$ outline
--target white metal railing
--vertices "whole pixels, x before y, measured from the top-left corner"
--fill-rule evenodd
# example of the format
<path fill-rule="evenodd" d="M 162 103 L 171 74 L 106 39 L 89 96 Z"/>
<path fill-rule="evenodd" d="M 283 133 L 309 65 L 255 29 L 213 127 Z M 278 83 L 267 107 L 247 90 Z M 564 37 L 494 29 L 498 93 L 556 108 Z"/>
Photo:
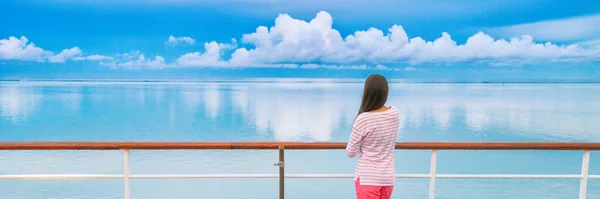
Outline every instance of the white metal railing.
<path fill-rule="evenodd" d="M 129 149 L 122 149 L 124 152 L 124 174 L 30 174 L 8 175 L 0 175 L 0 180 L 19 180 L 42 179 L 124 179 L 124 199 L 130 199 L 130 179 L 150 179 L 183 178 L 280 178 L 280 192 L 283 193 L 283 178 L 282 173 L 278 174 L 130 174 Z M 600 179 L 600 175 L 589 175 L 590 150 L 584 150 L 583 155 L 581 174 L 558 174 L 560 175 L 544 174 L 437 174 L 436 170 L 437 166 L 437 153 L 438 149 L 431 150 L 430 170 L 430 174 L 396 174 L 396 178 L 429 178 L 429 199 L 435 199 L 436 179 L 441 178 L 476 179 L 580 179 L 580 186 L 579 199 L 586 199 L 588 179 Z M 354 174 L 285 174 L 285 178 L 353 178 Z M 280 165 L 280 172 L 283 172 L 283 147 L 280 147 L 280 161 L 276 165 Z M 284 196 L 281 193 L 280 198 Z"/>

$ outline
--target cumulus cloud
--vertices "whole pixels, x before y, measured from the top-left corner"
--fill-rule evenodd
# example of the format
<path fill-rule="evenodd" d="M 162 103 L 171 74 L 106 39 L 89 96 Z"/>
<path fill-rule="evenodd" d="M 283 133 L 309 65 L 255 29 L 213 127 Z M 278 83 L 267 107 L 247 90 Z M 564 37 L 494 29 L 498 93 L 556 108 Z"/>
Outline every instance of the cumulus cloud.
<path fill-rule="evenodd" d="M 358 31 L 344 37 L 337 30 L 332 28 L 333 18 L 328 12 L 321 11 L 310 21 L 296 19 L 286 14 L 279 15 L 275 20 L 275 25 L 269 28 L 262 26 L 258 27 L 255 32 L 242 35 L 242 42 L 250 46 L 234 49 L 228 60 L 223 58 L 228 46 L 215 42 L 205 43 L 205 53 L 196 52 L 185 54 L 177 60 L 176 65 L 183 66 L 257 66 L 261 67 L 272 66 L 278 67 L 295 66 L 302 68 L 332 67 L 337 68 L 364 69 L 370 68 L 385 69 L 385 65 L 392 65 L 402 63 L 416 64 L 421 63 L 448 63 L 480 61 L 499 64 L 504 62 L 519 63 L 574 61 L 600 57 L 600 51 L 596 49 L 584 48 L 577 45 L 558 45 L 550 42 L 542 43 L 535 42 L 532 36 L 525 35 L 508 39 L 496 39 L 483 32 L 479 32 L 469 37 L 464 44 L 460 44 L 453 39 L 449 33 L 443 32 L 440 37 L 432 41 L 428 41 L 420 37 L 410 38 L 402 26 L 394 25 L 385 32 L 375 28 Z M 408 72 L 415 69 L 412 67 L 405 67 Z"/>
<path fill-rule="evenodd" d="M 146 58 L 144 54 L 139 52 L 140 51 L 136 51 L 132 53 L 126 53 L 118 55 L 119 58 L 111 62 L 101 62 L 102 65 L 105 65 L 113 68 L 117 67 L 129 69 L 154 68 L 156 69 L 168 67 L 169 66 L 165 63 L 165 59 L 161 56 L 157 55 L 153 58 Z"/>
<path fill-rule="evenodd" d="M 55 62 L 64 62 L 69 59 L 82 60 L 94 60 L 112 67 L 137 68 L 195 67 L 267 67 L 349 69 L 362 70 L 367 69 L 412 71 L 416 69 L 410 65 L 427 63 L 440 64 L 450 64 L 460 62 L 478 63 L 497 66 L 565 62 L 587 62 L 600 60 L 600 50 L 594 42 L 581 43 L 569 45 L 561 45 L 549 42 L 538 43 L 526 31 L 518 36 L 507 39 L 497 39 L 483 32 L 479 32 L 471 36 L 463 43 L 458 43 L 448 32 L 442 32 L 439 38 L 429 41 L 419 37 L 410 37 L 401 25 L 394 25 L 386 30 L 371 28 L 343 36 L 339 31 L 333 28 L 333 17 L 327 12 L 321 11 L 312 19 L 307 21 L 294 18 L 287 14 L 281 14 L 276 18 L 272 27 L 258 26 L 254 32 L 241 35 L 242 46 L 238 47 L 237 40 L 233 39 L 230 43 L 222 43 L 215 41 L 204 42 L 203 50 L 186 53 L 167 63 L 163 57 L 158 55 L 149 59 L 139 52 L 135 55 L 109 57 L 100 55 L 81 56 L 81 50 L 77 47 L 66 49 L 57 54 L 42 49 L 29 42 L 25 37 L 0 40 L 0 59 L 24 59 Z M 171 35 L 164 45 L 195 44 L 195 39 L 188 37 L 176 37 Z M 585 22 L 595 21 L 597 16 L 581 19 Z"/>
<path fill-rule="evenodd" d="M 164 58 L 158 55 L 153 58 L 155 59 L 146 59 L 142 53 L 136 60 L 129 61 L 122 63 L 119 64 L 119 66 L 130 67 L 130 68 L 143 67 L 158 68 L 162 68 L 166 66 Z"/>
<path fill-rule="evenodd" d="M 222 60 L 221 57 L 224 50 L 231 49 L 234 47 L 230 44 L 223 44 L 219 43 L 212 41 L 214 42 L 208 42 L 204 44 L 205 51 L 202 53 L 198 52 L 188 53 L 183 55 L 176 60 L 177 65 L 182 66 L 225 66 L 231 64 Z"/>
<path fill-rule="evenodd" d="M 239 48 L 234 52 L 230 60 L 224 60 L 222 58 L 226 52 L 235 49 L 238 40 L 232 39 L 232 42 L 227 44 L 223 43 L 211 42 L 206 42 L 204 45 L 204 52 L 194 52 L 185 54 L 179 57 L 171 67 L 246 67 L 277 68 L 317 68 L 340 69 L 371 69 L 388 70 L 389 68 L 383 65 L 379 65 L 353 64 L 346 65 L 340 64 L 308 64 L 286 63 L 270 63 L 252 62 L 247 59 L 239 57 L 233 57 L 240 54 Z"/>
<path fill-rule="evenodd" d="M 85 57 L 81 57 L 81 56 L 73 58 L 73 60 L 85 60 L 96 61 L 109 60 L 113 60 L 113 57 L 109 56 L 102 55 L 96 54 L 92 55 L 90 55 Z"/>
<path fill-rule="evenodd" d="M 41 61 L 41 62 L 46 61 L 53 63 L 62 63 L 68 60 L 77 56 L 81 55 L 81 50 L 79 47 L 75 47 L 68 49 L 64 49 L 59 53 L 55 55 L 52 51 L 48 51 L 36 46 L 34 43 L 30 42 L 24 35 L 19 38 L 13 37 L 12 36 L 7 39 L 0 40 L 0 59 L 11 60 L 18 60 Z"/>
<path fill-rule="evenodd" d="M 181 44 L 193 44 L 196 42 L 193 38 L 185 36 L 181 37 L 175 37 L 171 35 L 165 43 L 165 46 L 175 46 Z"/>
<path fill-rule="evenodd" d="M 369 63 L 426 62 L 451 62 L 493 59 L 526 59 L 530 58 L 543 59 L 577 58 L 595 56 L 600 56 L 598 52 L 581 48 L 575 45 L 563 46 L 550 43 L 536 43 L 531 36 L 526 35 L 509 39 L 495 39 L 485 33 L 480 32 L 468 38 L 465 44 L 458 44 L 449 33 L 443 32 L 440 37 L 432 41 L 427 41 L 419 37 L 410 38 L 402 26 L 395 25 L 388 29 L 387 33 L 375 28 L 370 28 L 364 31 L 358 31 L 343 38 L 338 31 L 332 28 L 333 20 L 329 13 L 321 11 L 310 21 L 295 19 L 285 14 L 280 15 L 275 21 L 275 25 L 270 28 L 262 26 L 257 28 L 256 32 L 244 35 L 241 41 L 253 45 L 252 49 L 239 48 L 232 55 L 231 61 L 243 60 L 250 63 L 312 62 L 339 63 L 352 63 L 356 62 Z"/>
<path fill-rule="evenodd" d="M 48 61 L 52 63 L 63 63 L 67 60 L 75 57 L 81 55 L 81 49 L 78 47 L 74 47 L 70 49 L 66 49 L 62 51 L 58 54 L 51 56 L 48 57 Z"/>
<path fill-rule="evenodd" d="M 0 59 L 13 60 L 40 60 L 42 56 L 51 53 L 46 51 L 41 48 L 37 47 L 34 43 L 30 42 L 24 35 L 19 38 L 13 37 L 12 36 L 7 39 L 0 40 Z"/>

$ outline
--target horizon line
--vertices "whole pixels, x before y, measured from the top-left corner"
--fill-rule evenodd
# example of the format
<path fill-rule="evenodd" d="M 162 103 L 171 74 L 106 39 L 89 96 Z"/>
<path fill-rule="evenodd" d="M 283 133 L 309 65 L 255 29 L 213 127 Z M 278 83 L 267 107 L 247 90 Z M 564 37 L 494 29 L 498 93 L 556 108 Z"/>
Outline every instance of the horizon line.
<path fill-rule="evenodd" d="M 363 83 L 365 78 L 230 78 L 208 79 L 136 79 L 75 79 L 77 78 L 69 79 L 39 79 L 33 78 L 29 79 L 13 79 L 0 79 L 0 82 L 59 82 L 74 83 L 79 82 L 84 83 L 88 82 L 107 83 L 177 83 Z M 595 84 L 600 83 L 600 80 L 592 79 L 578 79 L 574 80 L 564 79 L 550 79 L 542 80 L 538 79 L 522 80 L 517 79 L 513 80 L 441 80 L 409 79 L 393 78 L 387 81 L 391 83 L 477 83 L 492 84 L 537 83 L 590 83 Z"/>

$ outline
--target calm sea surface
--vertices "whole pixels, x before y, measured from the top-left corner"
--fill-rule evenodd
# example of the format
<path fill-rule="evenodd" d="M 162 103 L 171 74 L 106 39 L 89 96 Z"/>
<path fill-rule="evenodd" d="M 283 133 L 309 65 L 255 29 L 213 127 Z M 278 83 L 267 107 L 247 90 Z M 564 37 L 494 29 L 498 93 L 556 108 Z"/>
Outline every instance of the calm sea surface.
<path fill-rule="evenodd" d="M 267 83 L 251 82 L 207 83 L 31 82 L 0 82 L 0 141 L 346 141 L 360 101 L 362 83 L 299 83 L 278 81 Z M 443 84 L 395 83 L 391 85 L 388 104 L 400 109 L 401 128 L 398 141 L 553 141 L 600 142 L 600 84 Z M 277 161 L 277 151 L 131 151 L 131 173 L 136 174 L 206 174 L 277 173 L 278 169 L 272 165 Z M 440 151 L 438 155 L 438 173 L 449 174 L 578 174 L 581 170 L 582 151 Z M 118 174 L 123 172 L 122 151 L 0 151 L 0 174 Z M 132 198 L 141 199 L 168 198 L 231 198 L 264 199 L 277 198 L 277 179 L 132 179 Z M 467 179 L 438 179 L 436 198 L 482 199 L 578 198 L 579 180 Z M 123 180 L 0 180 L 0 199 L 88 199 L 123 198 Z M 334 151 L 286 151 L 286 172 L 297 174 L 353 174 L 355 160 L 348 159 L 342 150 Z M 319 198 L 354 198 L 353 179 L 287 179 L 286 196 L 292 199 Z M 396 151 L 397 173 L 425 174 L 429 172 L 430 151 Z M 427 198 L 428 179 L 398 179 L 393 198 Z M 588 190 L 588 199 L 600 199 L 600 180 L 590 180 Z M 592 152 L 590 173 L 600 175 L 600 153 Z"/>

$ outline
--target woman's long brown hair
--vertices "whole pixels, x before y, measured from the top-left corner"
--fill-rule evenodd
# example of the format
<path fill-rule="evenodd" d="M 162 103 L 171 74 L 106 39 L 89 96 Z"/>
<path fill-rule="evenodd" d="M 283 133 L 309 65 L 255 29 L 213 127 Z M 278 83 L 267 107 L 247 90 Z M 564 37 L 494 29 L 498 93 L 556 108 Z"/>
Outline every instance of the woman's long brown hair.
<path fill-rule="evenodd" d="M 364 89 L 362 97 L 362 101 L 359 110 L 358 115 L 362 114 L 362 113 L 371 111 L 376 110 L 384 106 L 387 100 L 388 94 L 388 83 L 385 77 L 379 74 L 374 74 L 369 76 L 366 80 L 364 85 Z"/>

